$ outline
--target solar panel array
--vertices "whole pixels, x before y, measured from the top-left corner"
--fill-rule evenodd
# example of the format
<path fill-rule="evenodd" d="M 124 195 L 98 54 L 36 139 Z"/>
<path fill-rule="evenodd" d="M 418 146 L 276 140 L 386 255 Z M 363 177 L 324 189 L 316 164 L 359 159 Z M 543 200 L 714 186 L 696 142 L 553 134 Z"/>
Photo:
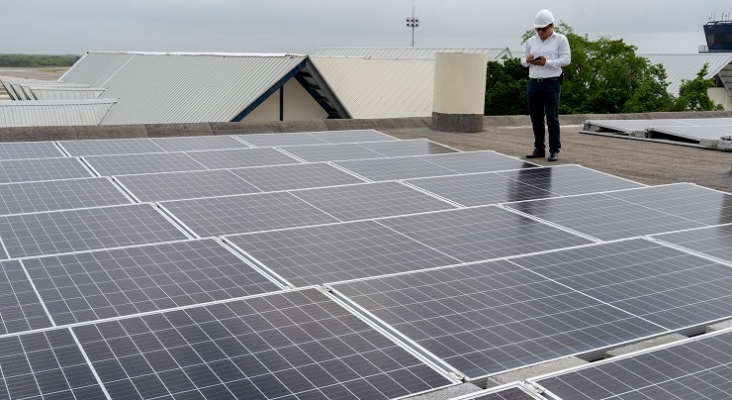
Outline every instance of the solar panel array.
<path fill-rule="evenodd" d="M 732 316 L 732 256 L 728 246 L 732 221 L 732 195 L 688 184 L 649 187 L 573 164 L 547 168 L 490 151 L 463 152 L 426 140 L 400 140 L 374 130 L 167 138 L 148 138 L 0 144 L 0 398 L 93 398 L 394 399 L 456 385 L 462 376 L 474 382 L 494 374 L 566 356 L 579 356 L 670 332 L 692 329 Z M 484 392 L 470 398 L 526 400 L 542 398 L 526 384 Z M 572 396 L 590 388 L 571 382 Z"/>

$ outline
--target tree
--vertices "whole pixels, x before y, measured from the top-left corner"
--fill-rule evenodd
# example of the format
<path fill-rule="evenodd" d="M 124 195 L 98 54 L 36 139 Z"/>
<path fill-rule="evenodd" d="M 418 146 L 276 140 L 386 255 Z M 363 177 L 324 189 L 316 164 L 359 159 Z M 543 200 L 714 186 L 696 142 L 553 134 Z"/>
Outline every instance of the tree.
<path fill-rule="evenodd" d="M 713 78 L 704 78 L 708 73 L 708 63 L 705 63 L 702 69 L 698 72 L 696 77 L 691 80 L 683 80 L 679 90 L 679 97 L 676 102 L 674 109 L 677 111 L 703 111 L 720 110 L 723 108 L 719 105 L 715 105 L 708 95 L 708 89 L 714 87 L 715 83 Z"/>
<path fill-rule="evenodd" d="M 503 64 L 494 61 L 488 63 L 486 86 L 490 89 L 486 91 L 485 104 L 485 115 L 523 115 L 528 114 L 528 107 L 525 98 L 527 89 L 528 79 L 525 69 L 518 59 L 508 59 Z"/>

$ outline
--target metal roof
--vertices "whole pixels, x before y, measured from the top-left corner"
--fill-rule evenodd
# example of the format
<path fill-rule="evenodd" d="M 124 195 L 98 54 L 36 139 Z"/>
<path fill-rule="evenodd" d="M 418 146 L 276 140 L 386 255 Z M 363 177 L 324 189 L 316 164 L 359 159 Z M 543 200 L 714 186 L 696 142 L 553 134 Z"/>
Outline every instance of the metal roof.
<path fill-rule="evenodd" d="M 69 100 L 96 99 L 106 90 L 103 88 L 74 88 L 64 87 L 42 86 L 31 86 L 29 88 L 35 100 Z"/>
<path fill-rule="evenodd" d="M 678 96 L 682 80 L 693 80 L 707 62 L 708 64 L 708 72 L 705 78 L 711 78 L 718 74 L 732 62 L 732 54 L 728 53 L 703 53 L 699 54 L 640 54 L 639 56 L 646 57 L 654 64 L 662 64 L 666 71 L 670 84 L 668 88 L 669 93 Z"/>
<path fill-rule="evenodd" d="M 477 54 L 485 54 L 489 61 L 494 61 L 512 58 L 511 51 L 507 48 L 416 48 L 412 47 L 398 48 L 335 48 L 324 47 L 315 49 L 312 55 L 322 56 L 357 57 L 361 57 L 387 59 L 434 59 L 437 52 L 447 52 Z"/>
<path fill-rule="evenodd" d="M 359 119 L 382 118 L 420 117 L 431 117 L 433 98 L 434 60 L 396 60 L 311 56 L 310 59 L 352 118 Z"/>
<path fill-rule="evenodd" d="M 56 126 L 82 126 L 99 125 L 104 116 L 117 101 L 116 99 L 97 99 L 93 100 L 41 101 L 0 101 L 0 127 L 4 128 L 9 127 Z"/>
<path fill-rule="evenodd" d="M 133 53 L 88 53 L 62 78 L 67 82 L 85 83 L 97 87 L 108 88 L 100 97 L 120 99 L 118 103 L 102 121 L 102 125 L 217 122 L 230 122 L 305 61 L 306 55 L 227 53 L 156 53 L 137 52 Z M 93 80 L 83 77 L 87 73 L 93 75 Z"/>

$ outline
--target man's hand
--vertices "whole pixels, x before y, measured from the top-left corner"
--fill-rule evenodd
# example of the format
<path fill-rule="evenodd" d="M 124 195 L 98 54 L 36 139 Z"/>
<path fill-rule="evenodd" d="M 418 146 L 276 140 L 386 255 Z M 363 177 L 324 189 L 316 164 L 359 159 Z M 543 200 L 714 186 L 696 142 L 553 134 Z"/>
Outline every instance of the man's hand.
<path fill-rule="evenodd" d="M 534 65 L 543 66 L 546 64 L 546 59 L 542 56 L 537 57 L 533 57 L 533 55 L 529 55 L 529 57 L 527 57 L 527 63 Z"/>

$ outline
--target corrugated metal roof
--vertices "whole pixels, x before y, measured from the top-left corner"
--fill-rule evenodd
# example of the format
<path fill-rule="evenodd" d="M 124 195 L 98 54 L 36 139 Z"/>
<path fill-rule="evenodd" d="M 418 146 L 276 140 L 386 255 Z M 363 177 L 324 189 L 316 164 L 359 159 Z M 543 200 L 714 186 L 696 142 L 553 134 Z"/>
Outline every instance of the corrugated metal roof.
<path fill-rule="evenodd" d="M 511 51 L 507 48 L 415 48 L 411 47 L 399 48 L 333 48 L 323 47 L 314 49 L 313 55 L 321 56 L 342 57 L 364 57 L 386 59 L 434 59 L 437 52 L 454 52 L 474 54 L 485 54 L 490 62 L 505 59 L 512 58 Z"/>
<path fill-rule="evenodd" d="M 431 116 L 433 99 L 434 60 L 395 60 L 331 57 L 311 56 L 310 59 L 352 117 L 358 119 L 382 118 L 421 117 Z"/>
<path fill-rule="evenodd" d="M 116 99 L 96 99 L 94 100 L 50 101 L 0 101 L 0 127 L 63 126 L 99 125 L 104 116 L 117 101 Z"/>
<path fill-rule="evenodd" d="M 30 86 L 31 93 L 36 100 L 69 100 L 96 99 L 106 90 L 103 88 L 73 88 L 59 87 L 37 86 Z"/>
<path fill-rule="evenodd" d="M 101 97 L 118 98 L 119 102 L 102 121 L 102 125 L 133 124 L 220 122 L 230 121 L 304 61 L 307 56 L 282 54 L 273 55 L 190 53 L 135 53 L 103 86 L 108 88 Z M 90 53 L 78 63 L 90 62 L 111 65 L 103 57 L 112 57 L 119 62 L 117 53 Z M 64 77 L 69 81 L 72 75 Z"/>
<path fill-rule="evenodd" d="M 121 68 L 130 60 L 134 57 L 134 54 L 122 53 L 87 53 L 78 61 L 63 75 L 59 79 L 60 81 L 87 84 L 94 87 L 105 87 L 104 84 Z"/>
<path fill-rule="evenodd" d="M 695 78 L 705 63 L 709 63 L 707 78 L 713 77 L 732 62 L 732 54 L 706 53 L 699 54 L 639 54 L 649 59 L 652 64 L 663 64 L 667 74 L 669 84 L 668 91 L 677 97 L 682 80 L 690 80 Z"/>

